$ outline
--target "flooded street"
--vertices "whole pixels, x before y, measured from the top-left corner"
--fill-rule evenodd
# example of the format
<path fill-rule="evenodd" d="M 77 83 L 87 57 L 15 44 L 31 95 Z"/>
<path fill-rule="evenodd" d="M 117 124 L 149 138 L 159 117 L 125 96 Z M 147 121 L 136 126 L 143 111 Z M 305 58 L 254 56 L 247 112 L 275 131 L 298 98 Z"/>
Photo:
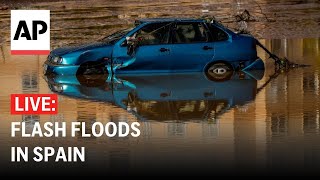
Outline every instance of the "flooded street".
<path fill-rule="evenodd" d="M 57 1 L 53 2 L 39 1 L 31 5 L 24 1 L 0 2 L 0 49 L 0 163 L 0 173 L 29 172 L 43 173 L 47 172 L 53 175 L 58 172 L 91 173 L 107 175 L 112 173 L 119 174 L 127 172 L 140 174 L 159 173 L 177 173 L 186 174 L 201 173 L 210 175 L 229 173 L 289 173 L 298 174 L 307 173 L 316 174 L 320 166 L 320 7 L 319 1 L 290 1 L 270 0 L 244 1 L 176 1 L 158 0 L 145 2 L 133 0 L 113 1 L 94 0 L 89 6 L 86 1 Z M 67 45 L 93 41 L 118 30 L 131 26 L 135 19 L 149 17 L 198 17 L 209 13 L 230 27 L 237 27 L 231 18 L 240 9 L 249 9 L 258 21 L 248 23 L 249 30 L 270 50 L 281 57 L 286 57 L 293 62 L 311 65 L 310 67 L 293 69 L 288 72 L 275 72 L 273 63 L 261 49 L 258 53 L 260 58 L 266 63 L 266 71 L 253 74 L 234 74 L 230 80 L 222 82 L 210 82 L 202 73 L 159 75 L 144 77 L 136 77 L 114 76 L 119 82 L 111 82 L 107 76 L 96 78 L 94 82 L 83 81 L 76 77 L 60 77 L 52 78 L 44 76 L 42 66 L 47 56 L 10 56 L 10 9 L 51 9 L 51 49 Z M 35 122 L 69 122 L 74 121 L 85 122 L 89 128 L 93 122 L 140 122 L 141 135 L 137 138 L 130 137 L 124 138 L 84 138 L 80 137 L 52 138 L 10 138 L 10 125 L 12 121 L 25 121 L 31 130 Z M 10 163 L 10 150 L 11 146 L 56 146 L 85 146 L 87 150 L 86 163 Z M 59 100 L 59 115 L 10 115 L 10 93 L 57 93 Z M 262 79 L 255 77 L 264 75 Z M 50 171 L 53 166 L 56 171 Z"/>

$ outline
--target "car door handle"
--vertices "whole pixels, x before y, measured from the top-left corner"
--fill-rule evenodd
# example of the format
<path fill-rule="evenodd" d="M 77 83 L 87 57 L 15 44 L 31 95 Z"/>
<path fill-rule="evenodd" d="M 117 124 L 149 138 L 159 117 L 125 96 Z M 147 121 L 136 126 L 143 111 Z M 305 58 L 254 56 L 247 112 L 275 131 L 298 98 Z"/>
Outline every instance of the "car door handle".
<path fill-rule="evenodd" d="M 170 49 L 164 48 L 160 48 L 160 52 L 163 52 L 170 51 Z"/>
<path fill-rule="evenodd" d="M 208 46 L 204 46 L 203 49 L 204 50 L 210 50 L 214 48 Z"/>

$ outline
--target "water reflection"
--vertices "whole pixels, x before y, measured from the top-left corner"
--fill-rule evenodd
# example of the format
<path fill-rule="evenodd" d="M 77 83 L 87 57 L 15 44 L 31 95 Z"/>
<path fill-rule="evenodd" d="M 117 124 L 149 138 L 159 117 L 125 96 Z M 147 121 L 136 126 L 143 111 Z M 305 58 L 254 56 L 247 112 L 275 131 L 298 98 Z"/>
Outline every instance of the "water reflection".
<path fill-rule="evenodd" d="M 40 116 L 38 115 L 22 115 L 22 122 L 25 122 L 26 126 L 26 131 L 27 133 L 31 133 L 35 124 L 35 123 L 40 121 Z"/>
<path fill-rule="evenodd" d="M 39 91 L 38 82 L 39 81 L 38 78 L 38 72 L 32 72 L 32 71 L 30 72 L 26 71 L 28 72 L 23 72 L 21 79 L 22 77 L 22 87 L 23 93 L 37 93 Z"/>
<path fill-rule="evenodd" d="M 53 92 L 71 97 L 111 103 L 116 105 L 132 113 L 141 121 L 148 120 L 169 121 L 173 120 L 182 121 L 195 121 L 199 120 L 214 121 L 220 115 L 229 109 L 235 106 L 244 104 L 254 100 L 257 90 L 257 78 L 263 77 L 264 71 L 256 71 L 247 74 L 243 72 L 235 75 L 229 80 L 222 82 L 215 82 L 211 81 L 202 73 L 174 74 L 161 74 L 142 76 L 136 75 L 111 77 L 107 75 L 93 76 L 61 76 L 47 77 L 48 86 Z M 87 113 L 81 118 L 81 111 L 78 111 L 78 120 L 84 119 L 87 120 L 95 119 L 95 114 L 90 115 Z M 178 127 L 173 124 L 171 128 L 179 131 L 183 131 L 183 127 Z"/>

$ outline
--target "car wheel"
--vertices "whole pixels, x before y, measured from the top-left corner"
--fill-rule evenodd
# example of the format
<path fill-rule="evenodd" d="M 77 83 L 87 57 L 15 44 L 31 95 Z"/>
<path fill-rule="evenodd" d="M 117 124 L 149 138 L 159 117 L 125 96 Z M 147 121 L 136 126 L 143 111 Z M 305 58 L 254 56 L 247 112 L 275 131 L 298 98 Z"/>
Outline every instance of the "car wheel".
<path fill-rule="evenodd" d="M 80 66 L 77 72 L 77 75 L 93 75 L 106 74 L 106 72 L 107 72 L 105 67 L 100 63 L 88 62 L 90 63 L 85 63 Z"/>
<path fill-rule="evenodd" d="M 230 64 L 223 62 L 216 62 L 211 64 L 206 68 L 205 73 L 208 79 L 219 82 L 228 80 L 232 77 L 233 73 L 233 68 Z"/>

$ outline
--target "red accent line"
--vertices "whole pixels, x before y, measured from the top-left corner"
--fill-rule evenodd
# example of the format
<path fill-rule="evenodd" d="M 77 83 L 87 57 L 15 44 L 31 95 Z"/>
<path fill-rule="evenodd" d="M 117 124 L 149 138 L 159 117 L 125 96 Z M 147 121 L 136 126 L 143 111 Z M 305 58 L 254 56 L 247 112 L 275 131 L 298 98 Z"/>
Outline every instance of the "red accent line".
<path fill-rule="evenodd" d="M 50 50 L 11 50 L 11 55 L 46 55 L 50 54 Z"/>

